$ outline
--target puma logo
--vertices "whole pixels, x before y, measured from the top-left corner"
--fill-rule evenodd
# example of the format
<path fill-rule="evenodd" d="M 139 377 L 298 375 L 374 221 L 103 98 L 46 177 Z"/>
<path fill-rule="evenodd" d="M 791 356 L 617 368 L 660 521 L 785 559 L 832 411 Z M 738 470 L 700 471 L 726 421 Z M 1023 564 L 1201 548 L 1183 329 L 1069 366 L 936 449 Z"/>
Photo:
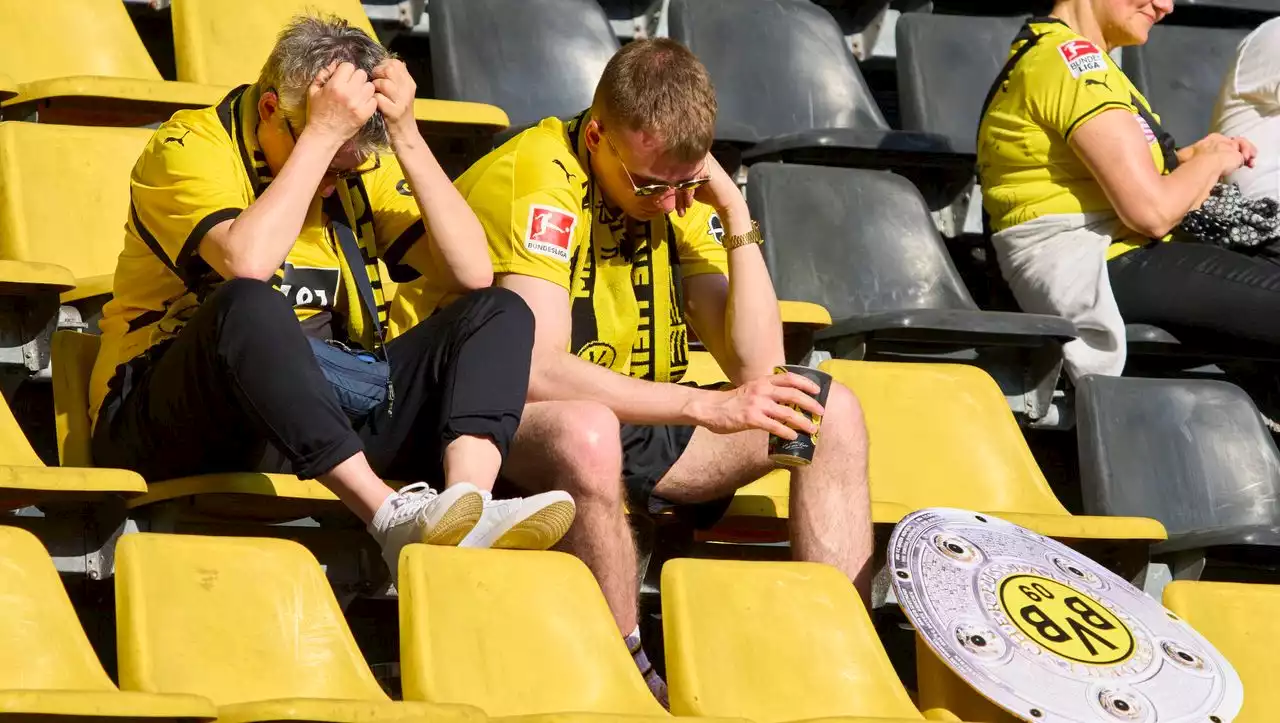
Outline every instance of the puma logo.
<path fill-rule="evenodd" d="M 573 178 L 574 174 L 568 171 L 566 166 L 558 159 L 553 159 L 552 163 L 556 165 L 566 174 L 566 180 L 569 181 Z"/>
<path fill-rule="evenodd" d="M 188 131 L 179 137 L 177 136 L 170 136 L 165 138 L 163 142 L 166 144 L 172 142 L 176 142 L 181 146 L 185 148 L 184 138 L 189 135 L 190 131 Z"/>
<path fill-rule="evenodd" d="M 1084 83 L 1087 86 L 1093 85 L 1105 87 L 1109 91 L 1111 90 L 1109 86 L 1105 80 L 1085 79 Z"/>

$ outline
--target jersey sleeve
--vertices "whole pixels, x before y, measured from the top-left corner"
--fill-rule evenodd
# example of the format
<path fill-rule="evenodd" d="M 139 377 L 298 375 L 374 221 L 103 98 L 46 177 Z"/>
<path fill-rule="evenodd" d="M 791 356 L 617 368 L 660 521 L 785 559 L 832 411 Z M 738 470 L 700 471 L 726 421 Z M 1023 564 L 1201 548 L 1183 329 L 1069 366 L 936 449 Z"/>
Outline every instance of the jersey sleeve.
<path fill-rule="evenodd" d="M 583 210 L 581 181 L 564 169 L 568 163 L 538 146 L 545 145 L 535 141 L 522 144 L 506 157 L 486 167 L 480 178 L 466 179 L 468 201 L 483 226 L 488 240 L 495 273 L 527 275 L 552 282 L 566 289 L 571 287 L 573 258 L 578 249 L 588 244 L 591 220 Z"/>
<path fill-rule="evenodd" d="M 129 222 L 152 251 L 181 273 L 185 273 L 196 259 L 200 242 L 213 226 L 238 216 L 252 201 L 250 189 L 236 149 L 220 128 L 213 129 L 172 121 L 162 125 L 146 146 L 131 174 L 130 185 L 132 207 Z"/>
<path fill-rule="evenodd" d="M 1035 62 L 1025 64 L 1027 98 L 1031 110 L 1045 126 L 1055 130 L 1065 139 L 1069 139 L 1072 132 L 1086 122 L 1104 111 L 1114 108 L 1134 109 L 1132 96 L 1120 71 L 1106 54 L 1088 40 L 1077 38 L 1063 41 L 1044 39 L 1045 47 L 1035 49 Z"/>
<path fill-rule="evenodd" d="M 432 262 L 426 238 L 426 229 L 418 203 L 401 167 L 394 155 L 387 153 L 381 158 L 381 168 L 368 175 L 366 186 L 371 207 L 378 255 L 384 262 L 393 281 L 400 283 L 409 281 L 428 271 Z"/>
<path fill-rule="evenodd" d="M 718 214 L 709 205 L 697 203 L 688 210 L 683 218 L 675 215 L 670 216 L 676 231 L 675 235 L 681 267 L 681 275 L 685 278 L 698 275 L 717 273 L 728 275 L 727 253 L 722 244 L 725 234 L 725 228 Z"/>

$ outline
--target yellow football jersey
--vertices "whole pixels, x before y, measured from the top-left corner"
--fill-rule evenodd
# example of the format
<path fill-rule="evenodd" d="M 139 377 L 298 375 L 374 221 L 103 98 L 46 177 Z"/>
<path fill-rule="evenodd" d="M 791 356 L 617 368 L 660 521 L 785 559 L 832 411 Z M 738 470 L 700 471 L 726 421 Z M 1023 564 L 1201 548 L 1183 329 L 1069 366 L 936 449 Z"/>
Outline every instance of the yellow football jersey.
<path fill-rule="evenodd" d="M 202 301 L 223 280 L 198 254 L 199 244 L 210 228 L 239 214 L 259 197 L 271 181 L 271 172 L 257 141 L 257 87 L 243 86 L 233 91 L 216 107 L 180 111 L 158 128 L 134 167 L 130 178 L 131 204 L 113 284 L 113 298 L 104 308 L 101 322 L 102 344 L 91 382 L 91 414 L 95 417 L 118 366 L 177 334 Z M 415 243 L 425 235 L 420 212 L 394 154 L 384 153 L 366 163 L 369 172 L 339 182 L 335 191 L 349 225 L 355 231 L 384 325 L 387 321 L 393 282 L 412 279 L 431 264 L 427 245 Z M 301 323 L 315 336 L 350 340 L 367 348 L 374 342 L 359 303 L 358 291 L 317 196 L 308 211 L 301 233 L 272 282 L 292 303 Z"/>
<path fill-rule="evenodd" d="M 569 351 L 591 362 L 634 377 L 663 382 L 679 382 L 687 366 L 688 342 L 681 287 L 682 279 L 701 274 L 727 274 L 727 256 L 721 242 L 725 231 L 717 214 L 707 204 L 696 204 L 682 217 L 673 214 L 651 222 L 637 222 L 610 208 L 590 178 L 587 148 L 579 130 L 589 117 L 585 112 L 567 123 L 553 117 L 518 135 L 476 163 L 455 184 L 479 217 L 489 242 L 495 273 L 526 275 L 548 280 L 568 290 L 572 317 L 572 338 Z M 399 287 L 392 309 L 392 332 L 401 331 L 453 300 L 428 277 Z"/>
<path fill-rule="evenodd" d="M 1158 173 L 1169 172 L 1158 136 L 1159 119 L 1150 109 L 1149 104 L 1107 54 L 1056 18 L 1037 18 L 1028 23 L 1034 42 L 1021 35 L 1012 47 L 1011 56 L 1026 42 L 1036 43 L 1014 66 L 1007 79 L 996 92 L 980 124 L 977 157 L 984 204 L 996 232 L 1045 215 L 1099 212 L 1113 209 L 1101 186 L 1067 141 L 1074 130 L 1099 114 L 1113 108 L 1127 109 L 1144 132 Z M 1108 251 L 1108 259 L 1150 241 L 1135 234 L 1133 238 L 1118 239 Z"/>

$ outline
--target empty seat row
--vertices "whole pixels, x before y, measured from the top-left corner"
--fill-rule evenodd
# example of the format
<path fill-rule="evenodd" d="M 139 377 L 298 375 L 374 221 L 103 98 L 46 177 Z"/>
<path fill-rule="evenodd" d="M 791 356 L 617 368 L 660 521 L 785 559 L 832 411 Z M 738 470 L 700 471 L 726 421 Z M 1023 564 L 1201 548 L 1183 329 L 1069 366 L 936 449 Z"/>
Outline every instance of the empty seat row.
<path fill-rule="evenodd" d="M 401 556 L 400 657 L 404 702 L 389 700 L 358 649 L 319 565 L 302 547 L 284 540 L 135 533 L 122 538 L 117 551 L 116 632 L 119 688 L 106 676 L 40 543 L 26 531 L 0 526 L 0 591 L 11 608 L 0 620 L 0 703 L 5 711 L 55 720 L 77 717 L 232 721 L 303 720 L 341 723 L 412 718 L 435 721 L 482 721 L 486 715 L 552 721 L 665 718 L 619 639 L 613 619 L 586 566 L 562 553 L 478 550 L 410 545 Z M 683 560 L 669 561 L 662 573 L 664 635 L 673 714 L 723 720 L 788 721 L 818 718 L 859 723 L 924 720 L 897 676 L 853 587 L 837 570 L 819 564 Z M 1280 641 L 1280 628 L 1270 611 L 1280 600 L 1278 586 L 1175 583 L 1166 592 L 1166 602 L 1211 640 L 1233 663 L 1249 691 L 1240 722 L 1263 721 L 1277 702 L 1266 650 Z M 970 689 L 947 691 L 952 708 L 982 703 Z M 958 720 L 951 709 L 931 706 L 930 716 Z"/>

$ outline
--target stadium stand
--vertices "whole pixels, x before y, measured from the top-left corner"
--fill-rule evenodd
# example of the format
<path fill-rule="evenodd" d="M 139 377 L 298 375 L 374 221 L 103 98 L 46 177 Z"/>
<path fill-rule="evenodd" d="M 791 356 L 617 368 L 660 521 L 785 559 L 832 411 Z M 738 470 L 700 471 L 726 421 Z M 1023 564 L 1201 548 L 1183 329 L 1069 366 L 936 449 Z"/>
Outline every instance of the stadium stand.
<path fill-rule="evenodd" d="M 94 0 L 68 0 L 56 2 L 28 2 L 24 0 L 3 0 L 0 4 L 0 16 L 5 18 L 6 27 L 21 30 L 10 33 L 0 47 L 0 68 L 18 84 L 18 95 L 4 102 L 0 109 L 5 119 L 92 125 L 143 125 L 166 120 L 175 110 L 215 105 L 225 92 L 224 88 L 164 81 L 133 27 L 123 3 Z"/>
<path fill-rule="evenodd" d="M 819 366 L 853 391 L 862 404 L 871 444 L 869 465 L 872 500 L 896 503 L 910 510 L 933 506 L 952 507 L 987 512 L 1045 535 L 1062 539 L 1130 541 L 1141 546 L 1144 558 L 1146 543 L 1167 538 L 1160 522 L 1142 517 L 1071 515 L 1053 493 L 1011 415 L 995 382 L 983 371 L 970 365 L 869 362 L 833 360 Z M 897 519 L 872 518 L 878 523 L 897 523 Z"/>
<path fill-rule="evenodd" d="M 981 366 L 997 379 L 1020 419 L 1035 423 L 1050 414 L 1053 391 L 1062 367 L 1061 344 L 1075 337 L 1075 326 L 1061 317 L 979 310 L 963 283 L 918 191 L 903 177 L 884 172 L 763 162 L 752 166 L 747 201 L 770 243 L 763 248 L 776 290 L 782 296 L 820 303 L 831 312 L 835 325 L 818 333 L 814 344 L 840 358 L 873 359 L 948 356 Z"/>
<path fill-rule="evenodd" d="M 1173 577 L 1196 580 L 1209 564 L 1245 564 L 1257 568 L 1274 565 L 1280 551 L 1280 453 L 1249 396 L 1240 388 L 1222 381 L 1148 379 L 1089 376 L 1081 380 L 1077 389 L 1078 441 L 1084 509 L 1094 515 L 1140 514 L 1161 520 L 1170 538 L 1151 549 L 1155 560 L 1172 559 Z"/>
<path fill-rule="evenodd" d="M 40 123 L 0 122 L 0 258 L 60 265 L 75 274 L 75 288 L 61 295 L 64 304 L 110 294 L 116 260 L 122 241 L 121 227 L 129 206 L 128 177 L 152 131 L 144 129 L 71 126 Z M 77 213 L 66 213 L 69 199 L 74 199 Z"/>
<path fill-rule="evenodd" d="M 431 54 L 434 88 L 440 98 L 488 103 L 504 108 L 515 131 L 550 116 L 568 118 L 591 105 L 594 88 L 607 61 L 620 45 L 601 6 L 592 0 L 431 0 L 428 6 L 431 28 Z M 496 37 L 501 43 L 501 52 L 494 52 Z"/>
<path fill-rule="evenodd" d="M 321 567 L 305 548 L 286 540 L 137 533 L 123 537 L 117 549 L 116 593 L 119 679 L 124 690 L 202 695 L 216 704 L 220 723 L 263 721 L 313 721 L 331 723 L 392 720 L 414 716 L 433 721 L 482 721 L 482 713 L 467 707 L 391 701 L 375 679 L 354 640 Z"/>
<path fill-rule="evenodd" d="M 895 170 L 922 187 L 933 210 L 950 204 L 972 177 L 974 156 L 956 151 L 942 136 L 891 130 L 873 99 L 836 22 L 826 10 L 805 0 L 745 0 L 730 3 L 672 0 L 669 10 L 670 35 L 690 47 L 706 65 L 716 87 L 719 104 L 716 140 L 743 149 L 742 162 L 749 164 L 768 160 Z"/>
<path fill-rule="evenodd" d="M 1165 588 L 1163 599 L 1164 605 L 1192 626 L 1229 660 L 1240 677 L 1246 691 L 1242 709 L 1235 723 L 1259 723 L 1274 720 L 1275 712 L 1280 705 L 1280 687 L 1275 686 L 1273 652 L 1280 643 L 1280 616 L 1275 615 L 1280 606 L 1280 586 L 1272 585 L 1177 581 Z"/>
<path fill-rule="evenodd" d="M 77 721 L 146 720 L 178 722 L 213 720 L 217 714 L 211 701 L 196 695 L 123 692 L 112 683 L 87 638 L 71 602 L 44 547 L 32 533 L 14 527 L 0 526 L 0 599 L 4 599 L 4 614 L 0 616 L 0 712 L 5 720 Z"/>
<path fill-rule="evenodd" d="M 1182 145 L 1189 145 L 1210 133 L 1213 111 L 1224 76 L 1231 65 L 1238 45 L 1248 33 L 1247 29 L 1191 27 L 1162 24 L 1151 29 L 1148 42 L 1144 45 L 1127 47 L 1122 50 L 1123 70 L 1159 115 L 1163 126 Z"/>
<path fill-rule="evenodd" d="M 296 15 L 313 11 L 337 15 L 374 37 L 378 38 L 359 0 L 274 0 L 270 2 L 255 0 L 178 0 L 173 3 L 172 19 L 178 79 L 230 87 L 254 81 L 273 46 L 279 29 Z M 510 121 L 503 109 L 494 105 L 419 98 L 415 100 L 414 113 L 424 137 L 431 141 L 436 155 L 450 173 L 456 175 L 490 147 L 493 134 L 507 127 Z"/>
<path fill-rule="evenodd" d="M 740 715 L 760 723 L 815 719 L 873 723 L 891 720 L 923 720 L 893 669 L 864 606 L 844 576 L 832 567 L 809 563 L 752 562 L 681 559 L 668 561 L 662 572 L 662 606 L 667 672 L 674 715 Z"/>
<path fill-rule="evenodd" d="M 581 561 L 564 553 L 465 549 L 410 544 L 402 553 L 400 564 L 400 641 L 402 684 L 405 699 L 463 703 L 479 707 L 492 716 L 547 716 L 546 721 L 608 720 L 619 715 L 638 722 L 671 720 L 666 711 L 656 702 L 619 637 L 618 628 L 593 576 Z"/>

